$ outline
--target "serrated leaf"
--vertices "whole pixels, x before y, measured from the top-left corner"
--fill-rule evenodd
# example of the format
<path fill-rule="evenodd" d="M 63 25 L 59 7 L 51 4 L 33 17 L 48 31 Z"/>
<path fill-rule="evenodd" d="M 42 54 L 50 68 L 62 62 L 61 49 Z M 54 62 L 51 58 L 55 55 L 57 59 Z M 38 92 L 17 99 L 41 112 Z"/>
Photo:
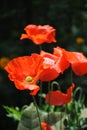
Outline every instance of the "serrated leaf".
<path fill-rule="evenodd" d="M 16 121 L 20 121 L 21 117 L 21 112 L 18 107 L 13 108 L 15 107 L 4 106 L 3 107 L 7 112 L 6 116 L 10 118 L 12 118 Z"/>

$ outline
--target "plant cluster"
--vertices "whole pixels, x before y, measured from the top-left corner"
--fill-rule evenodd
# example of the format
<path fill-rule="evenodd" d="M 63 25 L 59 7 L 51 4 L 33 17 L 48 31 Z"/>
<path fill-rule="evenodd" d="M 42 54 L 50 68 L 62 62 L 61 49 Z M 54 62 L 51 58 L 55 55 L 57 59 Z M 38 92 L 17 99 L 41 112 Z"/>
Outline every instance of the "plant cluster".
<path fill-rule="evenodd" d="M 47 112 L 51 111 L 64 112 L 65 117 L 63 123 L 65 125 L 65 129 L 72 130 L 77 129 L 78 127 L 83 125 L 86 121 L 87 120 L 80 119 L 81 113 L 81 109 L 85 108 L 84 103 L 84 93 L 82 96 L 82 91 L 74 82 L 72 73 L 73 73 L 78 76 L 82 76 L 87 74 L 87 59 L 85 55 L 81 52 L 72 52 L 58 46 L 54 47 L 52 53 L 44 51 L 42 47 L 42 44 L 46 43 L 50 45 L 52 43 L 56 44 L 56 42 L 57 42 L 55 37 L 56 33 L 56 29 L 55 29 L 49 25 L 28 25 L 24 28 L 25 32 L 26 33 L 21 35 L 20 40 L 26 39 L 26 38 L 32 41 L 36 45 L 40 47 L 40 53 L 38 53 L 32 52 L 32 54 L 28 56 L 22 56 L 15 58 L 8 62 L 8 63 L 5 67 L 5 69 L 8 73 L 9 79 L 14 82 L 16 88 L 20 90 L 28 90 L 30 95 L 33 97 L 34 104 L 35 104 L 38 115 L 40 128 L 42 130 L 52 130 L 52 128 L 49 124 L 45 122 L 41 122 L 38 109 L 42 109 L 43 107 L 43 111 L 47 111 Z M 71 70 L 70 73 L 69 86 L 67 86 L 66 92 L 62 92 L 60 84 L 58 82 L 58 78 L 62 75 L 63 75 L 65 71 L 70 70 Z M 45 94 L 44 92 L 43 84 L 47 83 L 48 82 L 48 86 L 46 86 L 47 90 Z M 35 98 L 36 95 L 40 96 L 39 97 L 39 105 L 38 107 Z M 78 100 L 75 100 L 77 92 L 77 91 L 81 91 L 80 92 Z M 9 112 L 13 113 L 15 112 L 11 111 Z M 44 102 L 43 104 L 43 100 L 44 98 Z M 10 110 L 7 108 L 6 108 L 6 109 Z"/>

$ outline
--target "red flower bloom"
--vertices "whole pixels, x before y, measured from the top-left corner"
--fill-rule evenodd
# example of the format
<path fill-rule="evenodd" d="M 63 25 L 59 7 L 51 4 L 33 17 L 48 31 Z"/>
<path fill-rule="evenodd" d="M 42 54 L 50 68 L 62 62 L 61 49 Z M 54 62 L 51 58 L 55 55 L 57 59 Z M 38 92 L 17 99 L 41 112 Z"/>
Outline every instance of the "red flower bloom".
<path fill-rule="evenodd" d="M 44 60 L 43 63 L 43 70 L 40 75 L 40 79 L 43 81 L 50 81 L 55 79 L 56 77 L 57 79 L 58 74 L 59 76 L 60 71 L 58 71 L 58 67 L 57 62 L 58 58 L 52 54 L 48 53 L 44 51 L 41 51 L 40 55 L 42 56 Z"/>
<path fill-rule="evenodd" d="M 38 44 L 43 44 L 45 41 L 47 43 L 56 42 L 55 37 L 55 29 L 52 27 L 48 25 L 40 26 L 42 25 L 36 26 L 38 25 L 27 25 L 24 29 L 26 33 L 27 34 L 22 34 L 20 39 L 22 40 L 23 39 L 27 38 L 32 40 L 35 44 L 40 45 Z"/>
<path fill-rule="evenodd" d="M 11 81 L 13 81 L 17 89 L 22 90 L 29 90 L 32 92 L 29 94 L 36 95 L 37 91 L 38 93 L 39 88 L 40 87 L 36 85 L 38 80 L 39 80 L 39 76 L 41 71 L 42 66 L 41 68 L 42 62 L 42 57 L 40 55 L 36 54 L 32 54 L 31 56 L 26 56 L 15 58 L 9 62 L 5 68 L 5 70 L 9 73 L 9 77 Z"/>
<path fill-rule="evenodd" d="M 73 52 L 67 51 L 64 49 L 59 47 L 55 47 L 57 48 L 54 48 L 54 55 L 58 56 L 59 58 L 61 53 L 62 57 L 60 63 L 61 69 L 65 68 L 63 69 L 65 69 L 69 67 L 70 64 L 72 68 L 72 69 L 76 75 L 83 76 L 81 75 L 87 74 L 87 59 L 82 53 L 78 52 Z"/>
<path fill-rule="evenodd" d="M 64 54 L 64 49 L 60 48 L 61 47 L 57 47 L 53 49 L 55 50 L 54 51 L 53 54 L 58 57 L 58 68 L 59 68 L 61 73 L 63 73 L 69 66 L 70 65 L 66 58 Z"/>
<path fill-rule="evenodd" d="M 61 91 L 58 90 L 54 91 L 50 91 L 46 96 L 46 102 L 50 104 L 51 105 L 59 106 L 60 105 L 66 104 L 70 102 L 72 98 L 72 92 L 75 86 L 75 85 L 73 82 L 72 85 L 67 89 L 67 93 L 66 94 L 61 92 Z"/>
<path fill-rule="evenodd" d="M 72 69 L 76 75 L 81 76 L 87 74 L 87 59 L 82 53 L 78 52 L 73 52 L 65 51 L 66 58 L 69 62 L 71 65 Z"/>
<path fill-rule="evenodd" d="M 53 129 L 49 126 L 51 125 L 46 124 L 48 123 L 42 122 L 41 123 L 42 129 L 45 130 L 51 130 Z"/>
<path fill-rule="evenodd" d="M 59 49 L 57 49 L 57 52 L 55 48 L 54 55 L 50 53 L 43 51 L 41 51 L 40 55 L 42 56 L 44 60 L 43 65 L 43 70 L 40 76 L 40 79 L 43 81 L 49 81 L 53 80 L 59 76 L 59 74 L 65 72 L 63 71 L 69 67 L 69 61 L 68 63 L 64 56 L 62 51 Z"/>

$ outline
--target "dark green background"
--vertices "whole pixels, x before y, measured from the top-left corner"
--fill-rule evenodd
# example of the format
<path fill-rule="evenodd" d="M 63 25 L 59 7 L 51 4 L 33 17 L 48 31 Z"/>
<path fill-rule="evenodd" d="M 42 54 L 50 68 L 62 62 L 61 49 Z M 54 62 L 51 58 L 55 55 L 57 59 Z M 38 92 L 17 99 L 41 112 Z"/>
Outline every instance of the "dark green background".
<path fill-rule="evenodd" d="M 9 58 L 11 59 L 15 57 L 25 55 L 29 55 L 33 52 L 39 52 L 38 46 L 36 46 L 29 40 L 23 40 L 21 41 L 19 40 L 20 36 L 24 31 L 24 27 L 29 24 L 33 24 L 42 25 L 48 24 L 52 26 L 56 29 L 56 38 L 58 42 L 55 45 L 53 44 L 48 45 L 46 44 L 43 45 L 43 49 L 51 52 L 53 47 L 56 46 L 64 47 L 66 49 L 74 51 L 82 51 L 87 57 L 87 0 L 11 0 L 0 0 L 0 58 L 4 57 L 4 56 Z M 18 123 L 13 121 L 13 120 L 6 117 L 6 113 L 2 106 L 3 105 L 13 106 L 17 106 L 21 107 L 22 105 L 27 104 L 32 100 L 30 96 L 29 96 L 27 92 L 23 92 L 19 91 L 15 88 L 13 83 L 8 79 L 7 74 L 5 71 L 0 68 L 0 130 L 16 130 L 17 124 Z M 74 78 L 75 82 L 83 88 L 84 94 L 87 94 L 87 76 L 79 77 L 75 76 Z M 75 40 L 78 36 L 84 38 L 85 42 L 84 44 L 80 45 L 76 44 Z M 66 82 L 70 79 L 68 78 L 64 80 L 66 81 L 62 81 L 65 79 L 60 78 L 60 82 Z"/>

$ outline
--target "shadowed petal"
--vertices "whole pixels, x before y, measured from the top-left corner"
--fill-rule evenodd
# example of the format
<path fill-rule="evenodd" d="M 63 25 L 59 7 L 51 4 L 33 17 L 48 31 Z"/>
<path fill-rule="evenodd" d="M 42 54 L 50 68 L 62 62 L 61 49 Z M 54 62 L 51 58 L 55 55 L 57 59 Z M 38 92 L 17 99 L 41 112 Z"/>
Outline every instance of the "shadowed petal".
<path fill-rule="evenodd" d="M 71 101 L 72 97 L 72 92 L 75 86 L 73 82 L 72 85 L 67 89 L 67 93 L 62 93 L 62 92 L 58 90 L 54 91 L 50 91 L 46 96 L 46 102 L 47 102 L 51 105 L 59 106 L 65 104 L 69 103 Z"/>

